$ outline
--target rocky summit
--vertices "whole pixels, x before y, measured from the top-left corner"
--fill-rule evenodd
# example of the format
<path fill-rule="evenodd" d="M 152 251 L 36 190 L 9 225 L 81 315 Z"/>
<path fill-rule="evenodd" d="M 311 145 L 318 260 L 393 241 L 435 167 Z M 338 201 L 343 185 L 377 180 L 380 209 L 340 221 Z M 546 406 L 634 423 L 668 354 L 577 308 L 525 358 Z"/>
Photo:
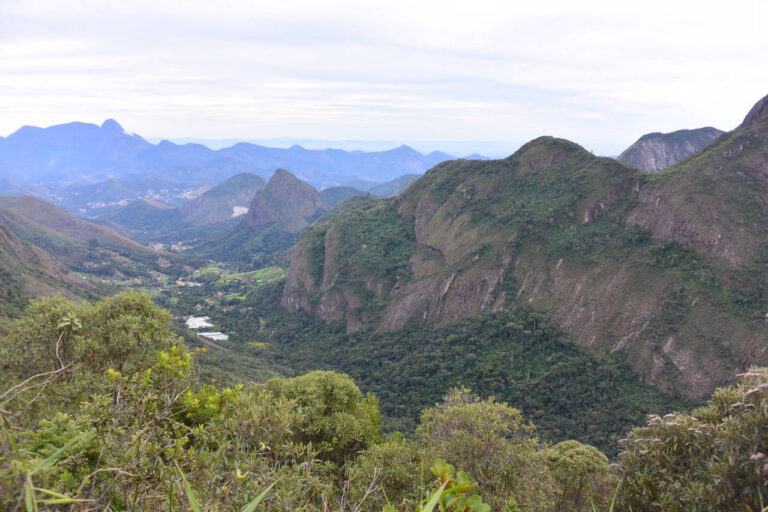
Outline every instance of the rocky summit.
<path fill-rule="evenodd" d="M 669 133 L 654 133 L 646 134 L 619 155 L 618 160 L 642 170 L 653 173 L 674 165 L 682 159 L 699 151 L 711 143 L 725 132 L 711 127 L 689 130 L 680 130 Z"/>
<path fill-rule="evenodd" d="M 272 223 L 278 223 L 285 231 L 294 232 L 301 231 L 323 212 L 330 210 L 329 206 L 314 187 L 300 180 L 285 169 L 277 169 L 264 188 L 256 193 L 250 205 L 247 218 L 248 225 L 255 228 Z"/>

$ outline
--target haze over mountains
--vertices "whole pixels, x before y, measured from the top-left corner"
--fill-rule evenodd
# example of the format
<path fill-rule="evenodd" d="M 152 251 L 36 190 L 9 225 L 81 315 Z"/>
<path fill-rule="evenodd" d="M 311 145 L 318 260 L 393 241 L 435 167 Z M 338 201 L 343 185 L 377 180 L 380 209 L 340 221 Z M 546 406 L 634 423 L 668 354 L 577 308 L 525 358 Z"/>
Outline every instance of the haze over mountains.
<path fill-rule="evenodd" d="M 25 126 L 6 138 L 0 138 L 0 179 L 9 179 L 28 184 L 62 182 L 85 184 L 111 179 L 134 180 L 152 175 L 184 183 L 218 183 L 240 172 L 250 172 L 266 178 L 278 167 L 287 168 L 319 188 L 363 179 L 373 183 L 380 183 L 408 173 L 422 173 L 437 163 L 454 157 L 440 151 L 425 155 L 407 146 L 381 151 L 368 152 L 333 149 L 309 150 L 297 145 L 286 148 L 273 148 L 242 142 L 216 151 L 200 144 L 189 143 L 180 145 L 164 140 L 155 145 L 135 134 L 128 134 L 116 121 L 109 119 L 101 125 L 75 122 L 43 128 Z"/>

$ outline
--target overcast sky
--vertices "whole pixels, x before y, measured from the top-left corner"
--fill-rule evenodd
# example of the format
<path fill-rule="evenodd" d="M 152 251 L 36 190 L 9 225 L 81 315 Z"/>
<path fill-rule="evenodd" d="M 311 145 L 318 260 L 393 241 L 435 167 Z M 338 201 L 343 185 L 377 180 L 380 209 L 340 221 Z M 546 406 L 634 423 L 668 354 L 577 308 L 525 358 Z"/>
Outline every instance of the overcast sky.
<path fill-rule="evenodd" d="M 600 154 L 614 154 L 644 133 L 712 125 L 727 130 L 735 127 L 754 103 L 768 92 L 768 4 L 765 0 L 697 1 L 483 1 L 278 1 L 70 0 L 0 0 L 0 135 L 5 136 L 26 124 L 44 126 L 76 120 L 100 123 L 112 116 L 128 130 L 147 136 L 251 139 L 281 137 L 402 141 L 499 141 L 515 145 L 545 134 L 569 138 Z"/>

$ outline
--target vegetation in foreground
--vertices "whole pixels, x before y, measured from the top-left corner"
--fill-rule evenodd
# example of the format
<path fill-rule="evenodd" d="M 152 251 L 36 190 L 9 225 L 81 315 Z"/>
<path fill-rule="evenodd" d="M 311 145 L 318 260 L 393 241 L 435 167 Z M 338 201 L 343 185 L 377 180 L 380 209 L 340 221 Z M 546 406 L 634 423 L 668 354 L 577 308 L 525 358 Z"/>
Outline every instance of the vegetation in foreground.
<path fill-rule="evenodd" d="M 156 307 L 147 296 L 129 292 L 92 304 L 76 304 L 59 298 L 34 302 L 0 343 L 0 411 L 3 415 L 0 448 L 0 508 L 7 510 L 354 510 L 551 511 L 606 509 L 627 510 L 765 510 L 768 439 L 768 370 L 755 369 L 742 375 L 739 385 L 717 391 L 708 405 L 690 413 L 649 418 L 647 425 L 634 430 L 624 442 L 626 449 L 611 470 L 607 459 L 595 449 L 571 440 L 551 446 L 537 438 L 534 427 L 516 408 L 491 400 L 482 400 L 466 389 L 456 388 L 439 403 L 423 412 L 414 441 L 379 434 L 377 397 L 363 394 L 349 377 L 331 372 L 313 372 L 299 377 L 274 379 L 264 384 L 218 388 L 196 380 L 194 356 L 170 330 L 170 314 Z"/>

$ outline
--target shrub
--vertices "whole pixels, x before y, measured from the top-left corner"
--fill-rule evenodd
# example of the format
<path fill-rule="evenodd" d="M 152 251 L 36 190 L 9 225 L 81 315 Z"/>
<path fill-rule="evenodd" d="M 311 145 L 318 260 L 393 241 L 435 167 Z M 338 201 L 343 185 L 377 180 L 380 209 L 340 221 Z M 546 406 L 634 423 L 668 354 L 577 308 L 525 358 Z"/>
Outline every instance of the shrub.
<path fill-rule="evenodd" d="M 377 398 L 371 394 L 364 397 L 352 379 L 345 375 L 327 371 L 315 371 L 302 376 L 286 379 L 282 378 L 272 379 L 266 383 L 266 390 L 276 397 L 280 397 L 295 401 L 301 415 L 294 431 L 294 440 L 303 444 L 311 444 L 321 457 L 332 462 L 340 467 L 374 442 L 378 437 L 378 427 L 379 415 Z"/>
<path fill-rule="evenodd" d="M 502 510 L 509 499 L 514 499 L 523 510 L 551 510 L 553 502 L 553 483 L 547 467 L 539 450 L 540 446 L 532 425 L 524 422 L 520 411 L 492 399 L 481 400 L 467 389 L 454 389 L 445 397 L 443 402 L 423 412 L 421 422 L 417 430 L 428 458 L 441 458 L 465 470 L 476 478 L 481 492 L 493 509 Z"/>
<path fill-rule="evenodd" d="M 661 418 L 655 415 L 650 416 L 646 426 L 634 429 L 628 438 L 623 440 L 626 450 L 620 454 L 620 487 L 616 504 L 619 510 L 636 511 L 657 509 L 666 511 L 713 510 L 724 511 L 763 510 L 768 496 L 768 408 L 768 369 L 755 369 L 739 376 L 739 384 L 716 390 L 707 406 L 695 410 L 690 414 L 669 414 Z"/>
<path fill-rule="evenodd" d="M 364 502 L 363 509 L 378 510 L 390 503 L 398 507 L 410 508 L 418 502 L 420 489 L 424 488 L 426 483 L 424 479 L 425 468 L 417 446 L 411 442 L 400 438 L 392 438 L 380 444 L 373 445 L 361 453 L 351 465 L 348 473 L 349 489 L 349 501 L 356 505 Z"/>
<path fill-rule="evenodd" d="M 557 444 L 544 451 L 544 456 L 551 473 L 559 488 L 556 510 L 563 512 L 576 512 L 586 510 L 591 510 L 591 504 L 596 504 L 600 509 L 606 500 L 609 485 L 608 478 L 608 472 L 609 466 L 607 457 L 596 448 L 573 440 L 568 440 Z"/>

